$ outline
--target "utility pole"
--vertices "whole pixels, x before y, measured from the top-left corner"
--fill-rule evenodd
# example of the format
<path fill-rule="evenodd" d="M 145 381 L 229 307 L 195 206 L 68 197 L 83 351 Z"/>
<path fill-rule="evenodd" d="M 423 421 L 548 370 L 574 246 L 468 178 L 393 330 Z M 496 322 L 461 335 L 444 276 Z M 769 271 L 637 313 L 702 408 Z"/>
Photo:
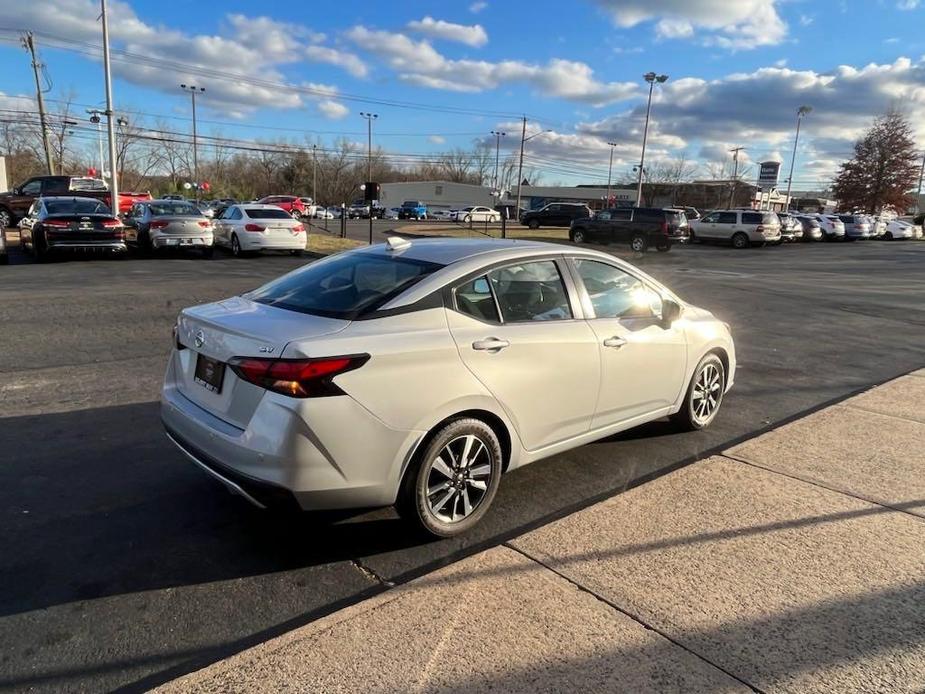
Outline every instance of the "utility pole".
<path fill-rule="evenodd" d="M 518 172 L 517 187 L 516 208 L 515 213 L 517 214 L 519 222 L 519 213 L 521 206 L 522 174 L 524 154 L 524 150 L 526 139 L 526 128 L 527 120 L 526 116 L 522 116 L 522 136 L 520 146 Z"/>
<path fill-rule="evenodd" d="M 110 168 L 110 190 L 113 214 L 119 216 L 119 184 L 117 172 L 117 156 L 113 104 L 108 19 L 106 0 L 101 0 L 101 13 L 105 83 L 107 124 Z"/>
<path fill-rule="evenodd" d="M 496 163 L 495 167 L 493 187 L 496 192 L 499 188 L 499 165 L 500 145 L 500 141 L 502 137 L 506 136 L 506 132 L 496 131 L 491 131 L 491 134 L 496 138 Z"/>
<path fill-rule="evenodd" d="M 733 154 L 734 162 L 733 184 L 730 196 L 729 208 L 732 208 L 734 203 L 735 195 L 737 191 L 738 160 L 739 152 L 745 149 L 745 147 L 740 146 L 729 150 Z"/>
<path fill-rule="evenodd" d="M 196 114 L 196 97 L 197 93 L 203 93 L 205 88 L 191 85 L 181 84 L 179 88 L 190 93 L 192 106 L 192 127 L 193 149 L 193 174 L 196 193 L 196 199 L 198 203 L 200 197 L 199 190 L 200 183 L 199 179 L 198 158 L 197 123 Z"/>
<path fill-rule="evenodd" d="M 45 66 L 37 61 L 34 40 L 32 32 L 27 32 L 22 40 L 23 47 L 30 52 L 32 60 L 31 64 L 33 68 L 36 87 L 37 103 L 39 111 L 42 136 L 48 174 L 54 175 L 52 156 L 48 136 L 47 119 L 44 104 L 43 94 L 40 83 L 38 69 Z"/>
<path fill-rule="evenodd" d="M 812 107 L 804 105 L 798 108 L 797 115 L 798 115 L 796 132 L 789 176 L 787 188 L 787 205 L 786 209 L 789 213 L 791 206 L 791 194 L 793 175 L 801 124 L 803 117 L 812 111 Z M 769 195 L 769 207 L 770 205 L 770 193 Z"/>
<path fill-rule="evenodd" d="M 614 149 L 617 143 L 611 142 L 606 143 L 610 146 L 610 153 L 608 175 L 607 192 L 607 196 L 605 205 L 605 209 L 610 206 L 611 193 L 612 169 Z"/>

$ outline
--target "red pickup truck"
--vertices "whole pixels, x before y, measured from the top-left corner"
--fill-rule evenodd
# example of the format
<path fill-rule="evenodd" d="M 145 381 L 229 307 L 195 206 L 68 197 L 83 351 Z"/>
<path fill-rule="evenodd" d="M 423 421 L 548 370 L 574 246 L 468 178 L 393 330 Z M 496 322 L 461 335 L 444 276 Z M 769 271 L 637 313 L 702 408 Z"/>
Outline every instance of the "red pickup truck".
<path fill-rule="evenodd" d="M 107 184 L 101 179 L 89 177 L 65 176 L 46 176 L 33 177 L 8 192 L 0 193 L 0 229 L 13 226 L 21 219 L 26 216 L 33 202 L 39 197 L 66 196 L 71 195 L 101 199 L 112 210 L 112 196 Z M 135 202 L 152 199 L 150 193 L 119 191 L 118 214 L 126 213 Z"/>

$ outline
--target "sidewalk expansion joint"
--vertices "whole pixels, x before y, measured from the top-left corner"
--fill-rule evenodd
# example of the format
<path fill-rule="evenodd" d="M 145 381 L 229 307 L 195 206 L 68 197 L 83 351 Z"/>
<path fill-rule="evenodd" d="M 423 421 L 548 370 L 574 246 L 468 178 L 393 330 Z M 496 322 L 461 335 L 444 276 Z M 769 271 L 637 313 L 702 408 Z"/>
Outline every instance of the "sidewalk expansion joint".
<path fill-rule="evenodd" d="M 925 519 L 921 514 L 912 513 L 904 508 L 849 491 L 831 486 L 815 479 L 781 471 L 758 463 L 741 458 L 729 453 L 721 453 L 722 456 L 734 462 L 750 466 L 761 470 L 820 488 L 899 513 L 909 516 L 919 522 L 925 523 Z"/>
<path fill-rule="evenodd" d="M 611 609 L 627 617 L 646 629 L 653 632 L 694 657 L 738 682 L 756 694 L 766 694 L 764 691 L 707 658 L 643 619 L 590 589 L 553 567 L 522 549 L 505 542 L 502 546 L 541 566 L 561 578 L 580 591 L 590 595 Z"/>
<path fill-rule="evenodd" d="M 853 403 L 849 400 L 843 404 L 843 406 L 863 412 L 871 414 L 876 414 L 881 416 L 919 424 L 925 425 L 925 422 L 917 419 L 896 414 L 887 414 L 883 412 L 863 407 Z"/>
<path fill-rule="evenodd" d="M 350 559 L 351 564 L 367 578 L 385 587 L 390 588 L 395 586 L 395 583 L 380 576 L 374 571 L 365 565 L 358 559 Z"/>

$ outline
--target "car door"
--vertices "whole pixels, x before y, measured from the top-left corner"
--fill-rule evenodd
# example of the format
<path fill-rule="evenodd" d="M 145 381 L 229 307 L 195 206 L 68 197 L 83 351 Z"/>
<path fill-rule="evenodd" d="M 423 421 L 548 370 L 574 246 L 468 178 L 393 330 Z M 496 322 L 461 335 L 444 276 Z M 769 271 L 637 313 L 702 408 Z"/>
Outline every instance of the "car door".
<path fill-rule="evenodd" d="M 609 241 L 609 228 L 612 210 L 602 210 L 590 218 L 581 221 L 579 225 L 587 231 L 587 241 L 601 243 Z"/>
<path fill-rule="evenodd" d="M 11 197 L 9 202 L 12 214 L 16 218 L 21 218 L 27 215 L 30 208 L 35 198 L 40 197 L 42 190 L 42 179 L 30 179 L 18 189 L 18 193 Z"/>
<path fill-rule="evenodd" d="M 671 406 L 677 399 L 685 385 L 687 350 L 686 337 L 680 324 L 665 325 L 661 318 L 663 298 L 656 289 L 628 271 L 607 262 L 577 257 L 568 260 L 575 275 L 587 320 L 596 337 L 601 359 L 601 386 L 591 425 L 593 430 L 651 415 Z"/>
<path fill-rule="evenodd" d="M 613 210 L 609 227 L 609 242 L 615 242 L 628 243 L 632 224 L 633 208 L 619 208 Z"/>
<path fill-rule="evenodd" d="M 699 219 L 694 227 L 696 237 L 707 239 L 712 238 L 717 238 L 716 226 L 719 218 L 719 212 L 712 212 Z"/>
<path fill-rule="evenodd" d="M 447 313 L 449 327 L 464 364 L 501 405 L 516 428 L 525 448 L 533 451 L 587 432 L 596 404 L 600 378 L 600 360 L 596 336 L 586 321 L 578 318 L 580 309 L 575 296 L 566 289 L 566 277 L 561 259 L 521 260 L 462 281 L 453 289 L 453 306 Z"/>

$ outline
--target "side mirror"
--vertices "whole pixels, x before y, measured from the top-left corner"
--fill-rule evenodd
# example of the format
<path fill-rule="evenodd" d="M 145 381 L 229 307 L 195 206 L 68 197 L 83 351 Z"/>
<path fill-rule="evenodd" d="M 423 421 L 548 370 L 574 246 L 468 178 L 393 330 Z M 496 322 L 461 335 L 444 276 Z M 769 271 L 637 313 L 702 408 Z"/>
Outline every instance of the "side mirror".
<path fill-rule="evenodd" d="M 676 320 L 681 316 L 681 306 L 673 300 L 665 299 L 662 304 L 662 319 L 663 325 L 666 329 L 671 327 Z"/>

